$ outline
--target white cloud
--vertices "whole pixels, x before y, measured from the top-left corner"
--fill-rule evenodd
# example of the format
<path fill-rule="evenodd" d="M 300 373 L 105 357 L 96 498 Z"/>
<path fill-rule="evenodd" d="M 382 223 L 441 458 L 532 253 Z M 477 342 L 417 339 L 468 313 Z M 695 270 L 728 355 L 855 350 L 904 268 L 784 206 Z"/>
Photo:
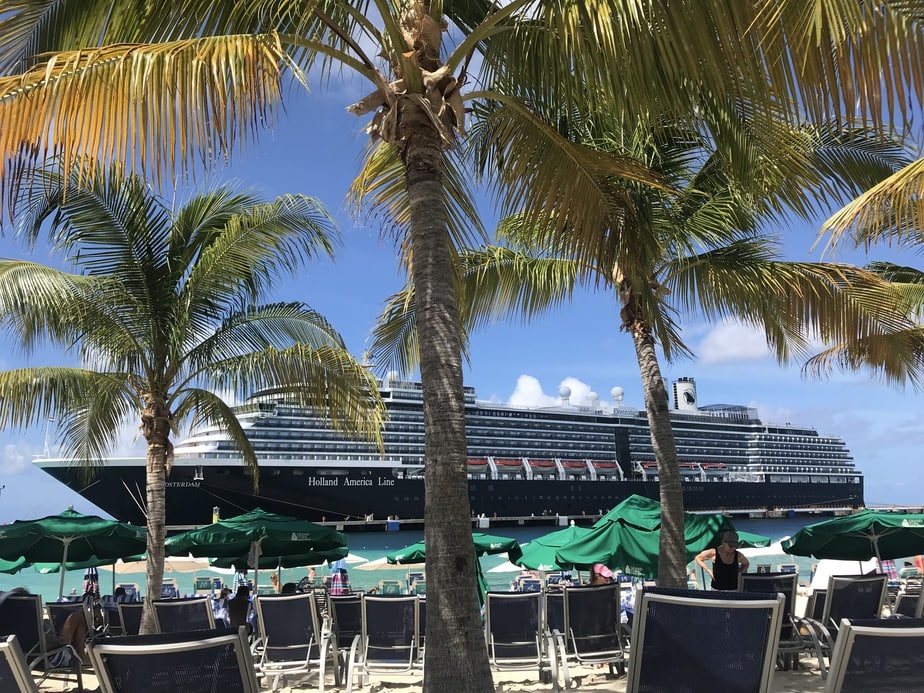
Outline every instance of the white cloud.
<path fill-rule="evenodd" d="M 22 474 L 28 468 L 31 457 L 31 452 L 22 448 L 22 446 L 13 443 L 9 443 L 4 447 L 2 456 L 0 456 L 0 473 L 12 475 Z"/>
<path fill-rule="evenodd" d="M 527 375 L 521 375 L 518 379 L 514 391 L 508 400 L 508 404 L 515 406 L 528 407 L 539 407 L 552 406 L 558 403 L 558 398 L 550 396 L 545 394 L 539 381 L 535 377 Z"/>
<path fill-rule="evenodd" d="M 597 406 L 612 408 L 613 404 L 602 400 L 599 395 L 589 385 L 574 377 L 567 377 L 561 381 L 558 391 L 554 394 L 546 394 L 537 378 L 527 375 L 520 375 L 517 384 L 507 403 L 513 406 L 531 408 L 555 406 L 561 404 L 560 389 L 566 387 L 570 390 L 569 403 L 574 406 L 589 406 L 596 396 Z"/>
<path fill-rule="evenodd" d="M 733 321 L 723 321 L 721 324 L 711 329 L 700 343 L 698 350 L 702 363 L 711 364 L 745 361 L 761 360 L 769 356 L 771 352 L 767 346 L 765 336 L 754 328 Z"/>

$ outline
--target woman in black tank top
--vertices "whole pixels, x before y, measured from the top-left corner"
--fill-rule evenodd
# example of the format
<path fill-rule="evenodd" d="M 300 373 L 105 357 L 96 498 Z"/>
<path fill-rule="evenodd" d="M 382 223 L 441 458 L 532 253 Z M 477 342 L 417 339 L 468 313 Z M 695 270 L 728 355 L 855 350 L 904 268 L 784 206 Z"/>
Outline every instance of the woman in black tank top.
<path fill-rule="evenodd" d="M 708 573 L 712 580 L 712 588 L 718 590 L 738 590 L 738 575 L 747 572 L 749 565 L 747 558 L 737 550 L 739 539 L 737 533 L 728 531 L 722 534 L 722 545 L 716 548 L 707 549 L 696 556 L 695 561 Z M 711 561 L 712 567 L 706 565 L 706 561 Z"/>

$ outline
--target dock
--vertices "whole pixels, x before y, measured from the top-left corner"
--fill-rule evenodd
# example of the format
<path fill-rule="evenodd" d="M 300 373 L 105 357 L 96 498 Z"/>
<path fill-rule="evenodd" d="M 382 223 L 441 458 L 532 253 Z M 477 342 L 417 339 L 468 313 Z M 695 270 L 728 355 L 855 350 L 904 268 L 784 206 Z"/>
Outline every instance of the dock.
<path fill-rule="evenodd" d="M 565 527 L 573 524 L 588 527 L 600 519 L 601 514 L 568 515 L 493 516 L 477 516 L 472 518 L 472 527 L 476 530 L 488 530 L 494 528 L 523 527 Z M 733 519 L 764 519 L 804 517 L 810 522 L 819 521 L 826 518 L 850 514 L 856 510 L 848 506 L 841 507 L 816 507 L 785 509 L 752 508 L 748 509 L 724 509 L 689 511 L 696 514 L 720 513 Z M 338 520 L 319 523 L 345 533 L 356 532 L 396 532 L 406 530 L 421 530 L 425 527 L 423 518 L 379 518 L 366 519 L 358 518 L 354 520 Z M 919 508 L 903 508 L 920 512 Z"/>

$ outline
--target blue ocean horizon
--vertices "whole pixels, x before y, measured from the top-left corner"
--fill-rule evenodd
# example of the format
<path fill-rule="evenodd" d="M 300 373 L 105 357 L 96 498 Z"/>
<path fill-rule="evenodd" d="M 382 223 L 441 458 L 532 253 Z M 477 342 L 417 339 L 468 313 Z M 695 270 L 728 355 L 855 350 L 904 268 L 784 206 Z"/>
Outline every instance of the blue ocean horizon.
<path fill-rule="evenodd" d="M 395 532 L 347 533 L 348 545 L 350 553 L 370 561 L 423 539 L 423 530 L 408 530 Z M 60 577 L 58 573 L 39 574 L 29 567 L 11 575 L 0 574 L 0 591 L 22 586 L 50 601 L 57 599 Z M 806 525 L 818 521 L 818 518 L 795 517 L 766 519 L 735 519 L 734 526 L 740 530 L 768 536 L 774 541 L 793 534 Z M 358 564 L 348 565 L 349 579 L 353 588 L 367 590 L 377 585 L 384 579 L 401 579 L 407 574 L 407 568 L 400 566 L 377 570 L 360 570 Z M 506 590 L 515 573 L 489 571 L 506 562 L 506 554 L 481 557 L 481 564 L 490 589 Z M 548 527 L 501 527 L 479 530 L 487 533 L 516 539 L 522 544 L 559 528 Z M 222 578 L 227 585 L 233 583 L 233 575 L 227 571 L 209 570 L 192 573 L 165 573 L 165 577 L 175 579 L 182 594 L 193 594 L 195 576 L 213 576 Z M 761 557 L 760 563 L 769 563 L 775 569 L 779 563 L 796 563 L 801 581 L 808 581 L 815 558 L 781 555 Z M 65 573 L 64 594 L 82 593 L 85 570 L 76 570 Z M 307 575 L 307 567 L 281 570 L 281 583 L 296 582 Z M 116 583 L 137 583 L 144 591 L 145 581 L 144 572 L 115 575 Z M 111 594 L 113 572 L 101 567 L 99 571 L 101 593 Z M 261 570 L 258 575 L 258 585 L 270 585 L 270 570 Z M 329 575 L 329 566 L 317 567 L 317 574 L 322 577 Z M 699 585 L 703 586 L 702 576 L 696 570 Z M 751 571 L 756 570 L 756 561 L 752 561 Z M 689 569 L 696 568 L 691 563 Z"/>

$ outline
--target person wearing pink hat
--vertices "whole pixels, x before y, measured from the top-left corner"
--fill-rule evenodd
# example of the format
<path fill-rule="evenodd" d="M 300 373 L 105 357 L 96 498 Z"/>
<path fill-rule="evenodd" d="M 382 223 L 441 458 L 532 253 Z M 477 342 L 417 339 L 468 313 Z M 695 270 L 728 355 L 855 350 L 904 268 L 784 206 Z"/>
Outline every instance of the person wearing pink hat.
<path fill-rule="evenodd" d="M 589 584 L 593 585 L 602 584 L 606 584 L 614 582 L 614 575 L 611 569 L 601 563 L 597 563 L 592 566 Z"/>

